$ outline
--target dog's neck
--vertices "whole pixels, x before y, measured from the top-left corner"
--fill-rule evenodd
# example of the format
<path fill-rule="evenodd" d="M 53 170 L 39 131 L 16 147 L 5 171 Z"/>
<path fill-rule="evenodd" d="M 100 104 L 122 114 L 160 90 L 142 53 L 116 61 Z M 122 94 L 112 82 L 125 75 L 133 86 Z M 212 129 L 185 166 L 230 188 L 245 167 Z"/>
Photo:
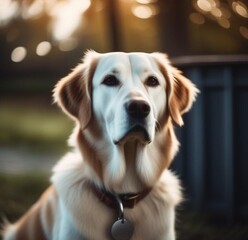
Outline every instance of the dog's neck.
<path fill-rule="evenodd" d="M 125 143 L 123 147 L 124 151 L 125 161 L 127 166 L 134 167 L 137 156 L 137 148 L 138 144 L 139 144 L 137 140 L 135 141 L 129 141 Z"/>
<path fill-rule="evenodd" d="M 137 141 L 129 141 L 131 142 L 126 142 L 124 146 L 123 147 L 124 154 L 124 158 L 126 165 L 126 169 L 124 177 L 122 183 L 123 190 L 126 192 L 140 192 L 151 186 L 146 186 L 142 181 L 137 171 L 137 160 L 139 156 L 138 155 L 137 149 L 139 144 L 141 144 Z"/>
<path fill-rule="evenodd" d="M 158 135 L 159 140 L 143 146 L 138 140 L 130 141 L 126 141 L 125 144 L 115 145 L 111 141 L 101 137 L 95 129 L 91 125 L 86 131 L 78 130 L 78 137 L 77 141 L 86 164 L 90 166 L 98 180 L 93 179 L 98 185 L 102 185 L 108 190 L 115 192 L 125 193 L 132 192 L 136 193 L 153 186 L 158 179 L 165 166 L 164 166 L 169 153 L 165 152 L 164 148 L 161 148 L 161 142 L 165 142 L 169 140 L 164 138 L 164 134 Z"/>
<path fill-rule="evenodd" d="M 120 186 L 115 189 L 107 189 L 105 185 L 98 187 L 93 183 L 89 184 L 89 187 L 96 196 L 106 205 L 112 208 L 116 208 L 116 196 L 118 196 L 122 203 L 125 208 L 133 208 L 137 203 L 145 198 L 150 192 L 152 188 L 144 185 L 140 179 L 137 173 L 136 169 L 137 149 L 138 144 L 139 146 L 139 141 L 128 141 L 123 145 L 125 164 L 126 162 L 126 172 L 123 179 L 121 186 Z"/>

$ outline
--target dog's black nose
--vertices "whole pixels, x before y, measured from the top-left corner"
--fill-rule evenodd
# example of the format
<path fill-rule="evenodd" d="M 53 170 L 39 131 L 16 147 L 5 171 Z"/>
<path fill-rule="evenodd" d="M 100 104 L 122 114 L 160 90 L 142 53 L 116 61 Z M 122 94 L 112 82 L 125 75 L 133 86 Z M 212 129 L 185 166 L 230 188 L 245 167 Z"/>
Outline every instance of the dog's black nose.
<path fill-rule="evenodd" d="M 125 105 L 127 113 L 131 116 L 135 118 L 143 118 L 147 117 L 150 112 L 150 107 L 146 101 L 142 100 L 134 100 L 127 102 Z"/>

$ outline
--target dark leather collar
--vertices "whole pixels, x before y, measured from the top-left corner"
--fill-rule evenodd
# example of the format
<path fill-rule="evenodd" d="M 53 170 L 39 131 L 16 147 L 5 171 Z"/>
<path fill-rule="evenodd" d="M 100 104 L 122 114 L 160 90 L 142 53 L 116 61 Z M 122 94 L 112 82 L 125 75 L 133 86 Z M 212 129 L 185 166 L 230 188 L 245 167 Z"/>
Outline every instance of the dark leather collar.
<path fill-rule="evenodd" d="M 91 183 L 89 183 L 89 187 L 98 199 L 106 205 L 111 208 L 116 209 L 117 203 L 115 194 L 110 192 L 105 189 L 97 187 L 95 184 Z M 118 196 L 122 203 L 124 208 L 132 208 L 143 199 L 151 192 L 152 188 L 148 188 L 143 191 L 138 193 L 134 193 L 118 194 L 116 195 Z"/>

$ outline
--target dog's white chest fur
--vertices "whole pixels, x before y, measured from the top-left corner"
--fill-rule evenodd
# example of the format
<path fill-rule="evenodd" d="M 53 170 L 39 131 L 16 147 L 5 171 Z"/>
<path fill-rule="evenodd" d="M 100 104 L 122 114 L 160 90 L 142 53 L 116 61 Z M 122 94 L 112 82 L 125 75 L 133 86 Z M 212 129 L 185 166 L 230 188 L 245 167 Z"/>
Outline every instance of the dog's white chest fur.
<path fill-rule="evenodd" d="M 77 231 L 79 231 L 78 235 L 84 236 L 88 239 L 96 239 L 109 240 L 111 227 L 118 216 L 118 211 L 106 206 L 91 192 L 89 192 L 87 188 L 83 191 L 84 185 L 89 180 L 87 171 L 83 161 L 77 153 L 70 153 L 62 159 L 54 169 L 52 181 L 59 193 L 61 211 L 63 216 L 60 217 L 67 220 L 60 228 L 63 233 L 58 235 L 68 236 L 63 239 L 68 239 L 70 233 L 67 226 L 76 226 Z M 132 209 L 124 209 L 125 218 L 129 220 L 135 227 L 134 235 L 131 240 L 137 240 L 142 239 L 146 240 L 155 239 L 174 239 L 167 236 L 174 236 L 174 208 L 181 200 L 181 190 L 179 182 L 177 178 L 170 170 L 165 170 L 149 194 L 145 199 L 140 202 Z M 67 167 L 70 163 L 70 168 Z"/>

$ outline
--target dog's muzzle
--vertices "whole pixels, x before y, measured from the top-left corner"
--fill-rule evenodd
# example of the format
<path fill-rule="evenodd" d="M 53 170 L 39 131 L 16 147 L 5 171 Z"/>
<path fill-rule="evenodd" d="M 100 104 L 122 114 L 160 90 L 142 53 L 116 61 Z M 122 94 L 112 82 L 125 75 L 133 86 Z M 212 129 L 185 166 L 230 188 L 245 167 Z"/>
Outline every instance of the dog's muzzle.
<path fill-rule="evenodd" d="M 128 120 L 127 129 L 123 137 L 117 142 L 114 142 L 117 144 L 126 140 L 132 140 L 136 139 L 140 141 L 145 144 L 147 144 L 151 142 L 151 138 L 148 131 L 147 120 L 149 114 L 150 114 L 151 110 L 150 106 L 146 101 L 138 99 L 139 100 L 131 100 L 125 103 L 125 105 L 124 105 Z"/>

